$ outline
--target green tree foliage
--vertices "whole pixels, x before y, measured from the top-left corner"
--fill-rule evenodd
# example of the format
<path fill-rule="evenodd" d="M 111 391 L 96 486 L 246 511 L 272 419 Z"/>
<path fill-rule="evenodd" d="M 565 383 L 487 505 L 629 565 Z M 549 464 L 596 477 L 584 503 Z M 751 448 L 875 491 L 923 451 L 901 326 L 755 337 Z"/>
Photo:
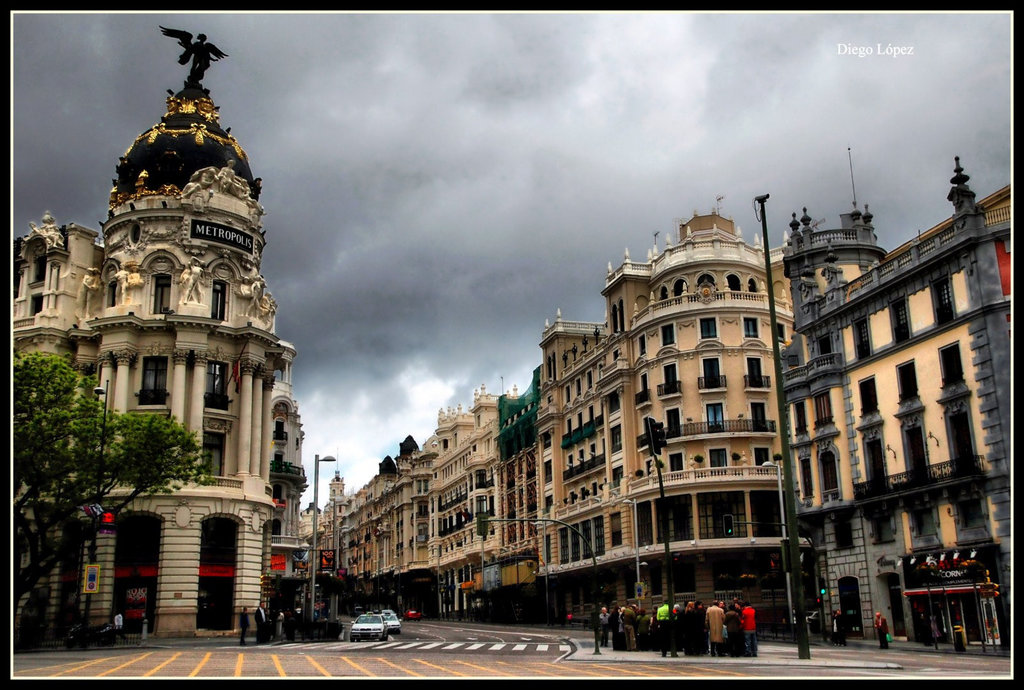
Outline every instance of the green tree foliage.
<path fill-rule="evenodd" d="M 109 409 L 104 412 L 104 399 L 94 394 L 95 378 L 80 376 L 65 357 L 46 353 L 16 354 L 13 362 L 13 506 L 15 562 L 14 602 L 18 602 L 59 564 L 59 529 L 68 520 L 85 520 L 82 505 L 97 503 L 116 514 L 139 496 L 168 493 L 186 484 L 208 484 L 213 482 L 197 436 L 171 417 L 147 414 L 119 414 Z"/>

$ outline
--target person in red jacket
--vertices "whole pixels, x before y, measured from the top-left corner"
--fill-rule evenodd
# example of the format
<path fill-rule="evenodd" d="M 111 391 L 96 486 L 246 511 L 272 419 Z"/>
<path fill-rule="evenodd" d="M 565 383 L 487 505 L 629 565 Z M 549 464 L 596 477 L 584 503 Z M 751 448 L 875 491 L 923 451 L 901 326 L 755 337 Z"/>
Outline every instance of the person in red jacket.
<path fill-rule="evenodd" d="M 745 657 L 757 657 L 757 636 L 756 617 L 755 610 L 749 602 L 744 602 L 741 612 L 741 626 L 744 635 L 745 649 Z"/>
<path fill-rule="evenodd" d="M 881 612 L 876 612 L 875 617 L 875 626 L 879 642 L 880 649 L 888 649 L 888 641 L 889 627 L 886 617 L 881 614 Z"/>

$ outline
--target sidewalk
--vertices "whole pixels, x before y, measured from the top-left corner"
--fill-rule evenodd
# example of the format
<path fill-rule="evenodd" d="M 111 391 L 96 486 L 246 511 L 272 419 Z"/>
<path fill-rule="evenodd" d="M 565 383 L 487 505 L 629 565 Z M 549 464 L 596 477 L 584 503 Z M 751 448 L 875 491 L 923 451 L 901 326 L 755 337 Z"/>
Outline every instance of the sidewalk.
<path fill-rule="evenodd" d="M 934 646 L 915 642 L 892 641 L 888 650 L 880 650 L 875 640 L 849 640 L 847 647 L 835 647 L 816 636 L 809 643 L 810 659 L 800 659 L 798 643 L 787 640 L 759 640 L 758 664 L 765 665 L 898 669 L 903 668 L 899 663 L 884 660 L 885 654 L 896 651 L 940 655 L 972 655 L 1009 658 L 1009 652 L 999 647 L 971 645 L 963 652 L 956 652 L 951 644 L 940 644 L 937 651 Z M 677 657 L 662 657 L 659 651 L 616 651 L 610 647 L 598 647 L 600 654 L 596 654 L 593 634 L 588 631 L 569 629 L 564 632 L 573 649 L 564 659 L 568 662 L 626 663 L 631 662 L 650 663 L 654 661 L 704 666 L 731 665 L 745 665 L 751 662 L 750 657 L 712 657 L 708 655 L 687 656 L 680 650 Z M 878 652 L 872 660 L 865 660 L 862 654 L 850 655 L 850 651 L 867 651 Z"/>

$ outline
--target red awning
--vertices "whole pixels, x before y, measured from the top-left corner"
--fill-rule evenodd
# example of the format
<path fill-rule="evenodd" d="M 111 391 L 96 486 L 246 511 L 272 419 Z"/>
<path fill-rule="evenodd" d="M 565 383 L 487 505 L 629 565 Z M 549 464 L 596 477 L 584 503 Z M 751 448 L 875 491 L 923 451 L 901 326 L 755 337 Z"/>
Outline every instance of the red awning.
<path fill-rule="evenodd" d="M 904 596 L 925 595 L 941 595 L 945 593 L 953 594 L 972 593 L 977 589 L 970 585 L 954 585 L 956 586 L 938 587 L 934 587 L 930 589 L 925 588 L 911 589 L 904 591 Z"/>

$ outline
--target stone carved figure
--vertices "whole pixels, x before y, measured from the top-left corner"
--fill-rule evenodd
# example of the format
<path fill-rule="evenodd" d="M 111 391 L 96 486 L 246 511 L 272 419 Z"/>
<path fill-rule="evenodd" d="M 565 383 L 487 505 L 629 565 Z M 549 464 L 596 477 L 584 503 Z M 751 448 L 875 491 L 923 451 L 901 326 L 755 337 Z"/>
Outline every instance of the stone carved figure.
<path fill-rule="evenodd" d="M 41 237 L 45 242 L 47 249 L 58 248 L 64 248 L 64 240 L 54 218 L 47 210 L 42 217 L 42 225 L 37 227 L 34 222 L 29 223 L 31 230 L 28 239 L 35 237 Z"/>
<path fill-rule="evenodd" d="M 240 289 L 242 296 L 251 299 L 245 311 L 245 316 L 260 316 L 260 312 L 261 302 L 264 296 L 266 285 L 263 277 L 257 274 L 254 278 L 244 277 Z"/>
<path fill-rule="evenodd" d="M 197 34 L 195 42 L 191 33 L 182 30 L 170 29 L 160 26 L 163 35 L 176 39 L 185 51 L 179 57 L 178 63 L 182 65 L 192 62 L 188 78 L 185 83 L 186 87 L 198 87 L 206 71 L 213 62 L 229 56 L 211 43 L 207 43 L 205 34 Z"/>
<path fill-rule="evenodd" d="M 191 200 L 195 208 L 200 210 L 205 206 L 205 202 L 209 200 L 213 193 L 212 189 L 217 180 L 217 167 L 210 166 L 199 170 L 194 173 L 182 191 L 181 196 L 183 200 Z"/>
<path fill-rule="evenodd" d="M 135 262 L 126 262 L 122 268 L 114 275 L 117 282 L 121 299 L 119 305 L 135 304 L 135 290 L 143 285 L 143 278 L 138 269 L 138 264 Z"/>
<path fill-rule="evenodd" d="M 76 317 L 80 320 L 88 318 L 92 313 L 94 297 L 100 290 L 102 283 L 99 269 L 92 267 L 88 268 L 80 286 L 77 298 L 77 302 Z"/>
<path fill-rule="evenodd" d="M 197 257 L 193 257 L 189 265 L 185 266 L 179 278 L 179 283 L 181 286 L 181 293 L 180 304 L 200 304 L 202 303 L 199 293 L 199 283 L 204 273 L 204 267 Z"/>

